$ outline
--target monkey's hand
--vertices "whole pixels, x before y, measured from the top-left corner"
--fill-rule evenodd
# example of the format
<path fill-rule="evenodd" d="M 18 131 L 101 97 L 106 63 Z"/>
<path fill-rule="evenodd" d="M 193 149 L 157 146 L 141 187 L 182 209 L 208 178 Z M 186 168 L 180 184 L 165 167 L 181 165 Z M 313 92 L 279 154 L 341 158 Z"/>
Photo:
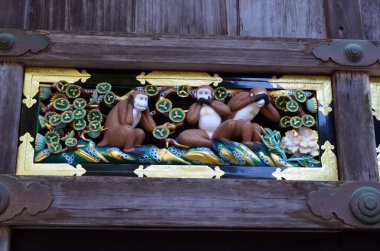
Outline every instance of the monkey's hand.
<path fill-rule="evenodd" d="M 129 95 L 127 103 L 133 106 L 134 101 L 134 97 L 131 93 L 131 95 Z"/>
<path fill-rule="evenodd" d="M 211 105 L 212 102 L 211 99 L 200 98 L 198 101 L 198 104 L 202 105 L 203 104 Z"/>

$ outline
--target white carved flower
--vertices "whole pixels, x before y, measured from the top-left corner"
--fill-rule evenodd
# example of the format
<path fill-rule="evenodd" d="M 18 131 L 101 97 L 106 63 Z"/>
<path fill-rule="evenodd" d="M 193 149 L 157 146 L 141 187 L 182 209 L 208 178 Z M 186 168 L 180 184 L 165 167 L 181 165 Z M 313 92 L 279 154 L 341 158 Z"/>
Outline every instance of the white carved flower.
<path fill-rule="evenodd" d="M 303 155 L 309 154 L 312 156 L 318 156 L 319 154 L 318 137 L 318 133 L 314 130 L 307 128 L 301 127 L 301 128 L 288 131 L 282 139 L 282 148 L 286 149 L 288 153 L 296 154 L 300 153 Z"/>

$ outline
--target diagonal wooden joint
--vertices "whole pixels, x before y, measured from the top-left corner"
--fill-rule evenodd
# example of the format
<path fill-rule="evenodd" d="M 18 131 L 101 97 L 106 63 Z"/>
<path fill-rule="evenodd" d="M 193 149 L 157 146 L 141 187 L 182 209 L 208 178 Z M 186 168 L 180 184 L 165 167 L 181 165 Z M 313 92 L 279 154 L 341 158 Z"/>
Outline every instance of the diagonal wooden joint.
<path fill-rule="evenodd" d="M 4 175 L 0 175 L 0 222 L 6 221 L 11 219 L 20 214 L 24 211 L 28 214 L 32 216 L 36 215 L 47 210 L 50 206 L 53 200 L 49 187 L 38 182 L 31 182 L 21 181 L 17 178 L 12 176 Z"/>
<path fill-rule="evenodd" d="M 373 64 L 377 62 L 380 58 L 380 47 L 369 41 L 363 40 L 335 40 L 331 42 L 322 42 L 315 46 L 312 52 L 314 56 L 324 61 L 329 61 L 330 59 L 336 63 L 340 65 L 355 66 L 368 66 Z"/>
<path fill-rule="evenodd" d="M 328 188 L 321 188 L 320 190 L 311 192 L 308 199 L 308 205 L 314 214 L 326 220 L 332 219 L 334 215 L 346 224 L 356 227 L 365 228 L 380 228 L 380 183 L 376 182 L 350 182 L 342 185 L 334 191 Z"/>
<path fill-rule="evenodd" d="M 21 30 L 8 30 L 0 29 L 0 56 L 20 56 L 30 51 L 33 53 L 39 52 L 45 49 L 49 45 L 49 41 L 47 37 L 41 33 L 35 32 L 29 32 Z"/>

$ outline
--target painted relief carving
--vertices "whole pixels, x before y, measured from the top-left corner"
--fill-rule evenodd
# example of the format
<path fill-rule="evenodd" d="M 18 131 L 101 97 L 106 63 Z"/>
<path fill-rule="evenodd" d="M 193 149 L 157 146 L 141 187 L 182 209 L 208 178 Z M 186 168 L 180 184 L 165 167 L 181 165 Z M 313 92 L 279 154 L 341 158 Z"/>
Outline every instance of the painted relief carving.
<path fill-rule="evenodd" d="M 304 84 L 291 81 L 261 79 L 255 82 L 250 80 L 234 85 L 220 78 L 197 73 L 193 76 L 194 82 L 193 86 L 191 73 L 183 73 L 185 84 L 181 84 L 181 73 L 177 73 L 170 77 L 168 72 L 162 73 L 165 78 L 160 78 L 160 72 L 154 72 L 153 76 L 142 74 L 122 84 L 115 82 L 110 83 L 90 78 L 86 83 L 59 81 L 39 83 L 39 107 L 34 109 L 38 117 L 35 132 L 29 132 L 35 139 L 34 164 L 57 163 L 82 166 L 90 176 L 93 171 L 97 173 L 147 176 L 152 175 L 156 178 L 162 169 L 162 177 L 248 177 L 287 179 L 285 174 L 288 169 L 304 169 L 311 173 L 318 168 L 324 172 L 323 177 L 336 178 L 336 166 L 325 166 L 322 162 L 324 152 L 319 147 L 330 138 L 319 131 L 318 126 L 331 125 L 330 118 L 319 111 L 320 105 L 319 98 L 326 102 L 324 93 L 330 81 L 324 79 L 315 81 L 308 86 L 307 82 L 312 80 L 304 79 Z M 309 175 L 308 179 L 320 179 L 316 176 Z M 184 168 L 191 164 L 194 168 Z M 168 174 L 168 170 L 176 174 Z"/>

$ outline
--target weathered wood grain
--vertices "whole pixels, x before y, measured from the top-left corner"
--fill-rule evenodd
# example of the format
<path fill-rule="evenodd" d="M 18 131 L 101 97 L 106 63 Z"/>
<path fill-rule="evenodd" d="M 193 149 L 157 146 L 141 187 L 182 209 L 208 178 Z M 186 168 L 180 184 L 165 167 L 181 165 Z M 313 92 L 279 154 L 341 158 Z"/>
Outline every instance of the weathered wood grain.
<path fill-rule="evenodd" d="M 362 16 L 364 27 L 364 31 L 365 37 L 366 39 L 375 40 L 380 40 L 380 28 L 379 30 L 380 24 L 380 0 L 362 0 L 361 2 L 360 0 L 361 6 Z"/>
<path fill-rule="evenodd" d="M 135 32 L 144 33 L 155 33 L 178 34 L 194 34 L 217 35 L 227 35 L 227 20 L 226 1 L 214 0 L 201 1 L 195 0 L 140 0 L 135 2 L 135 11 L 134 15 L 135 21 Z"/>
<path fill-rule="evenodd" d="M 261 1 L 239 0 L 240 35 L 245 36 L 268 37 L 286 37 L 309 38 L 326 38 L 325 23 L 323 1 L 317 0 L 305 0 L 301 1 L 297 0 L 271 0 Z"/>
<path fill-rule="evenodd" d="M 296 182 L 282 181 L 229 179 L 221 180 L 179 179 L 128 178 L 124 177 L 54 177 L 20 176 L 23 181 L 37 181 L 50 186 L 54 201 L 48 210 L 35 216 L 30 216 L 24 213 L 5 223 L 10 225 L 47 226 L 117 227 L 172 228 L 213 228 L 236 229 L 268 228 L 289 229 L 330 229 L 351 228 L 337 220 L 333 219 L 327 221 L 313 215 L 307 205 L 307 194 L 322 187 L 336 188 L 340 182 Z"/>
<path fill-rule="evenodd" d="M 10 57 L 0 56 L 0 61 L 18 61 L 30 66 L 63 67 L 124 69 L 143 70 L 178 70 L 195 71 L 261 73 L 276 74 L 330 74 L 334 71 L 338 70 L 353 69 L 351 68 L 337 65 L 331 62 L 324 62 L 314 56 L 311 51 L 318 43 L 325 40 L 275 39 L 236 37 L 154 35 L 102 33 L 48 32 L 47 36 L 51 42 L 49 48 L 38 54 L 26 54 L 20 57 Z M 371 66 L 359 68 L 375 76 L 380 75 L 380 68 L 376 64 Z"/>
<path fill-rule="evenodd" d="M 376 149 L 373 120 L 371 107 L 369 78 L 368 74 L 359 72 L 336 72 L 333 76 L 334 109 L 339 167 L 340 180 L 371 181 L 378 181 L 378 171 L 376 155 Z"/>
<path fill-rule="evenodd" d="M 10 251 L 11 233 L 11 229 L 9 227 L 5 226 L 0 226 L 0 250 L 3 251 Z"/>
<path fill-rule="evenodd" d="M 238 0 L 225 0 L 226 1 L 226 5 L 227 25 L 227 34 L 230 36 L 238 36 L 240 31 L 239 28 L 239 22 L 238 24 L 239 19 L 239 17 L 238 19 L 239 13 Z"/>
<path fill-rule="evenodd" d="M 364 35 L 362 15 L 362 11 L 361 7 L 360 2 L 372 2 L 372 0 L 368 1 L 354 0 L 347 0 L 343 1 L 337 0 L 328 0 L 326 5 L 328 16 L 327 14 L 328 32 L 328 38 L 336 38 L 359 39 L 364 39 Z M 364 12 L 363 15 L 367 15 Z"/>
<path fill-rule="evenodd" d="M 23 67 L 21 64 L 13 63 L 5 63 L 0 61 L 0 134 L 0 174 L 11 174 L 15 172 L 19 131 L 19 127 L 21 108 L 21 101 L 23 81 Z"/>
<path fill-rule="evenodd" d="M 35 0 L 31 2 L 30 8 L 29 29 L 65 30 L 66 31 L 103 31 L 126 32 L 133 32 L 133 6 L 134 0 L 94 0 L 88 1 L 66 0 Z"/>
<path fill-rule="evenodd" d="M 20 29 L 24 28 L 25 29 L 27 28 L 28 16 L 28 2 L 30 1 L 20 0 L 0 0 L 0 28 L 16 28 Z"/>

